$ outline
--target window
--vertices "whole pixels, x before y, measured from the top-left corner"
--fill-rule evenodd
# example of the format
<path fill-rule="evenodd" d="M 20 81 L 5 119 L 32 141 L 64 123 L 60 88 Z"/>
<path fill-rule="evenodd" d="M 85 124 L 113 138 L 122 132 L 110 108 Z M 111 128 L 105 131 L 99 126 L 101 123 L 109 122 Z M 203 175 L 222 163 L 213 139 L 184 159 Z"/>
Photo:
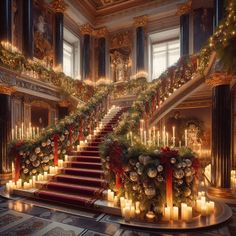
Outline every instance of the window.
<path fill-rule="evenodd" d="M 152 79 L 154 79 L 158 78 L 161 74 L 163 72 L 170 66 L 177 62 L 178 58 L 179 60 L 180 52 L 180 44 L 179 39 L 174 40 L 166 41 L 158 43 L 153 43 L 152 46 Z"/>
<path fill-rule="evenodd" d="M 73 45 L 70 44 L 65 41 L 64 40 L 63 47 L 63 71 L 67 76 L 74 77 L 74 49 Z"/>

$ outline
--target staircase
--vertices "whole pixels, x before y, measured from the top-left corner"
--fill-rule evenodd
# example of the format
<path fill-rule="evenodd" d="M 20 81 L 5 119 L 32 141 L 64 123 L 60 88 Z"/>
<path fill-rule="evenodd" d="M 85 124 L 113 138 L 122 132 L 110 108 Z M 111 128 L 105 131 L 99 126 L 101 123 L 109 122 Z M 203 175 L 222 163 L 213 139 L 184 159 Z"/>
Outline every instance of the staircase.
<path fill-rule="evenodd" d="M 56 175 L 47 183 L 42 185 L 40 190 L 39 190 L 34 193 L 34 197 L 46 201 L 60 202 L 60 204 L 77 205 L 75 206 L 89 207 L 93 206 L 94 202 L 101 196 L 107 184 L 103 177 L 103 173 L 100 155 L 99 154 L 99 146 L 104 139 L 105 136 L 113 131 L 114 126 L 116 125 L 121 115 L 126 109 L 124 108 L 112 108 L 109 113 L 105 116 L 101 122 L 104 128 L 88 143 L 88 146 L 84 147 L 80 152 L 72 151 L 68 157 L 69 161 L 65 163 L 65 167 L 61 169 L 60 174 Z"/>

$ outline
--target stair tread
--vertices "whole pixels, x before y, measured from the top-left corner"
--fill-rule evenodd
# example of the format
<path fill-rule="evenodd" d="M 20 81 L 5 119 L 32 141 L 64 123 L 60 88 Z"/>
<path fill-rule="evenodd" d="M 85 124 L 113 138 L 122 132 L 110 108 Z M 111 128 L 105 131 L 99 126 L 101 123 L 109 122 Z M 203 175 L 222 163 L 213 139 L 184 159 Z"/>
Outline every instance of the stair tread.
<path fill-rule="evenodd" d="M 80 172 L 78 171 L 83 172 L 90 172 L 99 173 L 103 173 L 103 171 L 102 170 L 98 170 L 83 168 L 84 169 L 80 168 L 71 168 L 67 167 L 69 168 L 62 168 L 65 170 L 77 171 Z"/>
<path fill-rule="evenodd" d="M 78 176 L 63 174 L 59 174 L 61 175 L 57 175 L 56 178 L 64 178 L 78 180 L 83 180 L 83 181 L 85 180 L 99 182 L 106 183 L 106 180 L 98 178 L 90 177 Z"/>
<path fill-rule="evenodd" d="M 93 165 L 101 166 L 103 164 L 99 163 L 94 162 L 96 163 L 91 162 L 87 162 L 77 161 L 69 161 L 66 163 L 76 164 L 80 164 Z"/>
<path fill-rule="evenodd" d="M 66 183 L 60 182 L 56 182 L 52 181 L 54 182 L 50 182 L 46 185 L 48 186 L 52 185 L 57 186 L 69 187 L 77 189 L 87 189 L 95 191 L 101 190 L 102 189 L 98 187 L 86 186 L 78 184 Z"/>

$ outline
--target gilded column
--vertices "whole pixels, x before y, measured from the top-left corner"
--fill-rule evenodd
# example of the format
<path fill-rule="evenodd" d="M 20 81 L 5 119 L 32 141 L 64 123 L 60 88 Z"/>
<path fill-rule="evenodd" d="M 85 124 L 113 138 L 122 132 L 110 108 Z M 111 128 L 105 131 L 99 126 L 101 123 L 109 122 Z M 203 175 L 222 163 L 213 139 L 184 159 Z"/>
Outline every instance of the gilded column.
<path fill-rule="evenodd" d="M 177 13 L 180 17 L 180 54 L 181 56 L 185 55 L 189 55 L 189 13 L 191 9 L 192 3 L 192 1 L 188 1 L 187 3 L 177 5 Z"/>
<path fill-rule="evenodd" d="M 11 140 L 11 93 L 15 91 L 13 90 L 15 89 L 1 85 L 0 86 L 0 184 L 11 178 L 12 164 L 13 160 L 9 159 L 8 153 L 7 146 Z"/>
<path fill-rule="evenodd" d="M 221 72 L 214 72 L 206 82 L 213 87 L 212 92 L 212 160 L 211 181 L 212 187 L 209 191 L 209 193 L 220 196 L 226 197 L 231 194 L 230 189 L 231 155 L 231 108 L 230 81 L 232 80 L 232 76 L 228 75 L 227 73 Z"/>
<path fill-rule="evenodd" d="M 63 1 L 65 0 L 53 0 L 51 4 L 51 5 L 55 12 L 55 24 L 54 33 L 55 37 L 54 46 L 54 65 L 62 70 L 63 66 L 63 29 L 64 13 L 67 7 L 67 4 Z"/>
<path fill-rule="evenodd" d="M 88 24 L 87 24 L 80 26 L 80 30 L 83 35 L 82 55 L 82 66 L 83 76 L 83 80 L 90 79 L 91 73 L 91 67 L 90 63 L 91 57 L 90 59 L 91 52 L 91 48 L 90 50 L 91 44 L 91 36 L 93 32 L 93 28 Z"/>
<path fill-rule="evenodd" d="M 106 27 L 104 27 L 97 30 L 96 31 L 96 35 L 98 38 L 98 77 L 99 79 L 104 78 L 106 78 L 106 36 L 108 32 Z"/>
<path fill-rule="evenodd" d="M 11 43 L 12 39 L 12 0 L 1 0 L 0 3 L 0 41 L 7 41 Z"/>
<path fill-rule="evenodd" d="M 33 0 L 24 0 L 23 3 L 23 27 L 22 25 L 23 33 L 23 39 L 22 46 L 24 54 L 28 57 L 31 58 L 33 57 Z"/>
<path fill-rule="evenodd" d="M 214 3 L 215 20 L 214 25 L 215 23 L 215 27 L 217 27 L 220 23 L 220 22 L 223 18 L 225 14 L 225 0 L 215 0 Z"/>
<path fill-rule="evenodd" d="M 144 50 L 145 52 L 145 31 L 144 27 L 146 26 L 148 20 L 146 15 L 142 15 L 144 16 L 135 17 L 134 20 L 134 24 L 136 28 L 136 69 L 137 73 L 141 71 L 144 71 L 145 65 L 144 58 L 145 60 Z"/>

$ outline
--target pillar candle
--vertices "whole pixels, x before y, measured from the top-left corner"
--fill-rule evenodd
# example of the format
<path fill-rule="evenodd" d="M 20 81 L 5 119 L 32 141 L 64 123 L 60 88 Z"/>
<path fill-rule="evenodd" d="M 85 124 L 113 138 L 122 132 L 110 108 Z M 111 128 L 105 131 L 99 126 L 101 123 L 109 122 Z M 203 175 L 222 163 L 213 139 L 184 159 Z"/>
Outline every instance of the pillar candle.
<path fill-rule="evenodd" d="M 166 220 L 170 220 L 171 218 L 171 208 L 167 206 L 167 207 L 164 208 L 164 216 Z"/>
<path fill-rule="evenodd" d="M 31 178 L 29 181 L 29 187 L 32 188 L 33 187 L 33 183 Z"/>
<path fill-rule="evenodd" d="M 160 144 L 160 131 L 158 131 L 157 134 L 157 145 L 159 148 Z"/>
<path fill-rule="evenodd" d="M 169 146 L 169 135 L 167 131 L 166 136 L 166 145 Z"/>
<path fill-rule="evenodd" d="M 212 201 L 209 201 L 209 203 L 210 213 L 214 213 L 215 205 L 216 204 Z"/>
<path fill-rule="evenodd" d="M 192 207 L 191 206 L 187 206 L 187 219 L 188 221 L 192 219 Z"/>
<path fill-rule="evenodd" d="M 48 174 L 47 172 L 44 172 L 44 180 L 47 181 L 47 180 L 48 176 L 47 178 Z"/>
<path fill-rule="evenodd" d="M 178 207 L 174 206 L 173 209 L 173 220 L 176 220 L 174 221 L 178 220 L 179 216 L 179 211 Z"/>
<path fill-rule="evenodd" d="M 144 145 L 148 144 L 147 143 L 147 137 L 146 130 L 144 130 Z"/>
<path fill-rule="evenodd" d="M 124 197 L 120 197 L 120 204 L 121 208 L 124 208 L 125 204 L 125 198 Z"/>
<path fill-rule="evenodd" d="M 124 217 L 126 221 L 129 221 L 130 219 L 130 206 L 127 206 L 125 207 L 123 213 L 124 211 Z"/>
<path fill-rule="evenodd" d="M 187 129 L 185 129 L 185 144 L 186 148 L 188 144 L 187 135 Z"/>
<path fill-rule="evenodd" d="M 186 212 L 187 204 L 185 203 L 181 203 L 181 219 L 184 220 L 186 219 Z"/>
<path fill-rule="evenodd" d="M 58 167 L 56 165 L 54 169 L 55 169 L 55 174 L 59 173 L 58 172 Z"/>
<path fill-rule="evenodd" d="M 135 207 L 133 206 L 131 206 L 130 211 L 130 217 L 133 218 L 135 217 Z"/>
<path fill-rule="evenodd" d="M 64 158 L 64 159 L 67 163 L 68 159 L 68 155 L 65 155 Z"/>
<path fill-rule="evenodd" d="M 202 200 L 201 199 L 197 199 L 196 202 L 196 210 L 199 212 L 201 212 L 201 208 Z"/>

